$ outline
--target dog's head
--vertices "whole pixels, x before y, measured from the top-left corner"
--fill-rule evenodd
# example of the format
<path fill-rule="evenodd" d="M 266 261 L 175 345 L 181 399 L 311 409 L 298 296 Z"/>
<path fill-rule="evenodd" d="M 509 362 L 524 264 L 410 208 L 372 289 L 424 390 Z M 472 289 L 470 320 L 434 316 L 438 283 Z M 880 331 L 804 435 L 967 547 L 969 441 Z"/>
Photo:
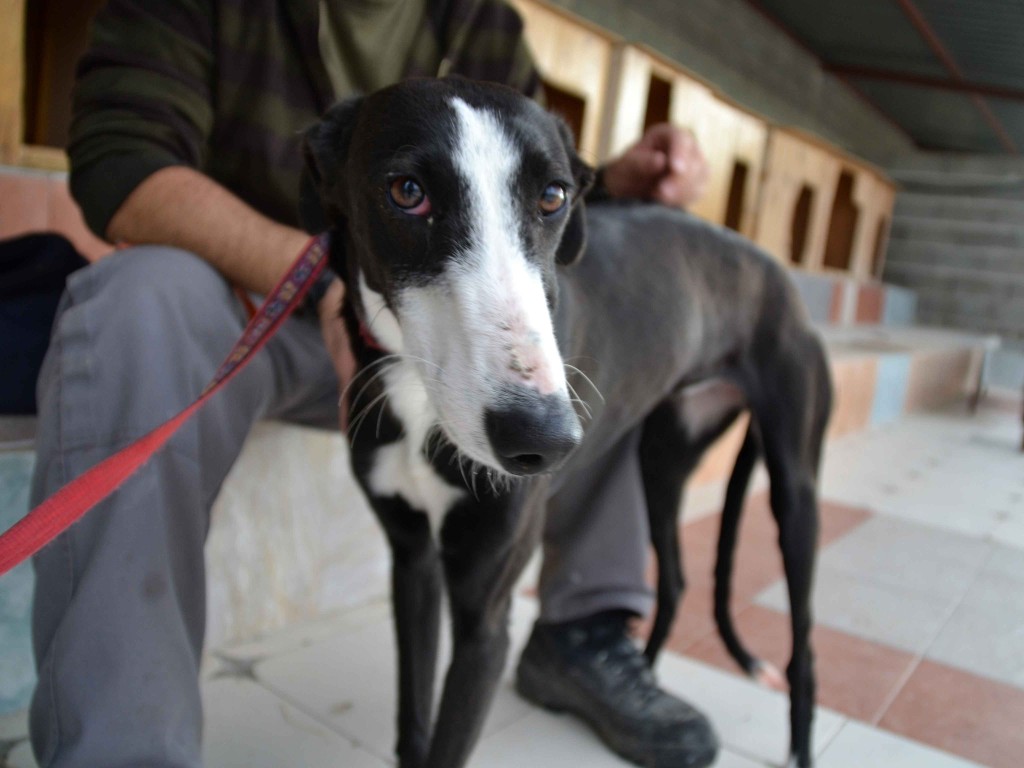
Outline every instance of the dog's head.
<path fill-rule="evenodd" d="M 555 268 L 577 260 L 586 242 L 581 197 L 592 181 L 592 170 L 576 156 L 568 127 L 531 101 L 509 89 L 454 79 L 409 81 L 333 108 L 306 136 L 307 164 L 331 226 L 346 233 L 345 273 L 365 323 L 385 348 L 415 359 L 443 431 L 462 452 L 477 462 L 515 475 L 553 470 L 581 440 L 581 428 L 571 403 L 551 320 L 556 296 Z"/>

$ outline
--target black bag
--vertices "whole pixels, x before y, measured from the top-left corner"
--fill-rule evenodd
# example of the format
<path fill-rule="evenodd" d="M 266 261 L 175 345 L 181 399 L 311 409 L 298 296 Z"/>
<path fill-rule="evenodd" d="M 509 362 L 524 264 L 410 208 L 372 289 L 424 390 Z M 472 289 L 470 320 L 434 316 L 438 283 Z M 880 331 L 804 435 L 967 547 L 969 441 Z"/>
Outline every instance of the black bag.
<path fill-rule="evenodd" d="M 57 234 L 34 234 L 0 241 L 0 414 L 34 414 L 36 410 L 36 382 L 48 344 L 59 301 L 64 289 L 67 276 L 88 263 L 67 239 Z"/>

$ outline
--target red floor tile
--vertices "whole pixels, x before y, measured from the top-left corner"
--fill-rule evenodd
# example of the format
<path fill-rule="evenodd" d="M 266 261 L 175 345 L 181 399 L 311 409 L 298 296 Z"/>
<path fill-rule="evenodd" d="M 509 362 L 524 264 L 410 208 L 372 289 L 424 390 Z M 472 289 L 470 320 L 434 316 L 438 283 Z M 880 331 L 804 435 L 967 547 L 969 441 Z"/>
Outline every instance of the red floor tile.
<path fill-rule="evenodd" d="M 687 590 L 680 610 L 666 645 L 667 649 L 683 654 L 697 642 L 703 640 L 720 645 L 716 637 L 709 637 L 717 632 L 713 617 L 714 568 L 720 524 L 720 515 L 714 515 L 683 525 L 681 535 Z M 736 556 L 733 583 L 732 612 L 735 617 L 748 608 L 756 594 L 783 576 L 781 558 L 777 543 L 777 528 L 770 511 L 767 492 L 760 492 L 749 497 L 744 510 Z M 821 504 L 821 546 L 825 546 L 846 534 L 871 517 L 868 511 L 823 500 Z M 649 624 L 644 623 L 638 630 L 645 637 Z M 654 583 L 653 566 L 648 577 Z M 736 668 L 730 660 L 727 668 Z"/>
<path fill-rule="evenodd" d="M 930 661 L 923 661 L 908 681 L 879 723 L 883 728 L 994 768 L 1019 768 L 1024 761 L 1024 690 L 1003 684 Z"/>
<path fill-rule="evenodd" d="M 850 635 L 818 624 L 812 632 L 812 647 L 815 653 L 818 690 L 817 695 L 818 704 L 868 723 L 876 722 L 914 664 L 914 655 Z M 735 615 L 737 631 L 751 652 L 784 671 L 791 652 L 791 634 L 788 616 L 767 608 L 751 605 Z M 739 670 L 716 635 L 710 635 L 686 649 L 686 655 L 729 671 Z"/>

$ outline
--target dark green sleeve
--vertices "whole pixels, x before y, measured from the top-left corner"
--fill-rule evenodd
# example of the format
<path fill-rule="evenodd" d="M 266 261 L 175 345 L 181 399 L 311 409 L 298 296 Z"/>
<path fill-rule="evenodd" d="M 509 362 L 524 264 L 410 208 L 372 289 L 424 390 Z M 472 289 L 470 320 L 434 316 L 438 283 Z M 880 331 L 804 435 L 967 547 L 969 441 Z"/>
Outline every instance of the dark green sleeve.
<path fill-rule="evenodd" d="M 454 0 L 450 4 L 449 18 L 444 35 L 445 56 L 452 62 L 451 72 L 468 78 L 505 84 L 533 98 L 542 100 L 540 79 L 533 60 L 523 37 L 523 23 L 517 12 L 503 0 Z"/>
<path fill-rule="evenodd" d="M 213 32 L 212 11 L 208 0 L 112 0 L 94 21 L 91 47 L 80 62 L 73 97 L 73 115 L 69 145 L 71 191 L 92 231 L 104 238 L 109 222 L 126 197 L 147 177 L 161 168 L 177 165 L 200 167 L 212 123 Z"/>

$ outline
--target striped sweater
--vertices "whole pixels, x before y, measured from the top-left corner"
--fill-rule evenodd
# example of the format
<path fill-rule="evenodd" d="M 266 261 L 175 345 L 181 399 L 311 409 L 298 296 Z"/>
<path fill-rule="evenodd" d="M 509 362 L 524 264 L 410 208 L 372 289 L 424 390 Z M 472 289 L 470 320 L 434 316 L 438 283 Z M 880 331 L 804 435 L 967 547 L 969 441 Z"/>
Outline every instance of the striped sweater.
<path fill-rule="evenodd" d="M 69 146 L 71 190 L 92 230 L 102 237 L 119 205 L 147 176 L 166 166 L 183 165 L 199 169 L 265 215 L 288 225 L 298 225 L 297 203 L 302 165 L 301 134 L 336 99 L 318 47 L 318 0 L 111 0 L 94 22 L 92 46 L 79 63 Z M 412 46 L 405 76 L 431 76 L 448 73 L 504 83 L 535 96 L 540 82 L 522 38 L 522 24 L 516 13 L 499 0 L 431 0 L 427 23 Z"/>

